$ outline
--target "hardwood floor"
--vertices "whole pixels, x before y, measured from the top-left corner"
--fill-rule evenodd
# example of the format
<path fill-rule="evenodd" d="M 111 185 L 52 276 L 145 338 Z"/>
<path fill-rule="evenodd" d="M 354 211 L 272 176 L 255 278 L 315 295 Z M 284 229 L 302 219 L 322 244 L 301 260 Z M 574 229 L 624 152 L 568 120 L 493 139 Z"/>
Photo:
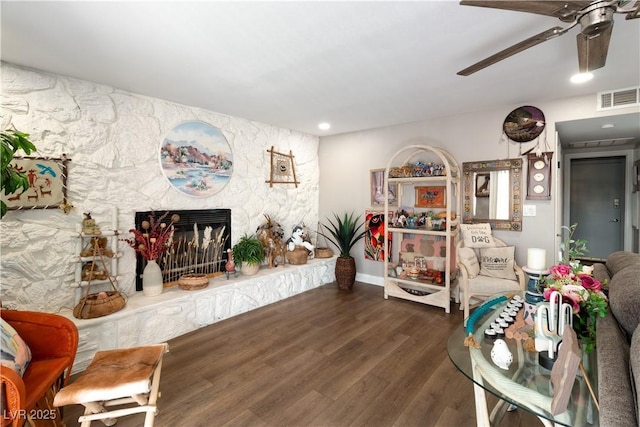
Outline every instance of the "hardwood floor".
<path fill-rule="evenodd" d="M 462 314 L 453 303 L 450 315 L 441 309 L 399 299 L 384 300 L 382 287 L 357 283 L 352 292 L 339 291 L 333 283 L 215 324 L 169 341 L 170 351 L 164 357 L 158 413 L 155 422 L 156 427 L 242 426 L 475 426 L 473 389 L 471 381 L 458 372 L 447 356 L 446 344 L 449 333 L 462 324 Z M 506 415 L 501 426 L 528 426 L 541 424 L 537 419 L 524 411 L 518 410 Z M 68 427 L 76 426 L 83 407 L 75 405 L 65 408 L 64 419 Z M 143 426 L 144 415 L 138 414 L 120 418 L 117 425 L 121 427 Z"/>

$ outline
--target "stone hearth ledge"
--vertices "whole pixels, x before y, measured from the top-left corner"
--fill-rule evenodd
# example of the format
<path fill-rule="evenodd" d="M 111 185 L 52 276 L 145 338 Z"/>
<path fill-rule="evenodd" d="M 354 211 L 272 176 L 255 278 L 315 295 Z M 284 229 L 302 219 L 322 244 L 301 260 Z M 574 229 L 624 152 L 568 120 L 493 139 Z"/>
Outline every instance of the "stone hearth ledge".
<path fill-rule="evenodd" d="M 273 268 L 262 267 L 256 275 L 246 277 L 240 273 L 227 279 L 225 275 L 210 279 L 209 286 L 205 289 L 190 291 L 183 290 L 178 287 L 166 288 L 160 296 L 148 297 L 139 292 L 129 297 L 123 309 L 107 316 L 93 319 L 76 319 L 69 309 L 60 313 L 70 319 L 77 325 L 79 333 L 79 345 L 73 369 L 73 373 L 85 370 L 96 351 L 124 348 L 160 343 L 217 322 L 287 298 L 334 281 L 336 256 L 330 258 L 314 259 L 303 265 L 286 265 Z"/>

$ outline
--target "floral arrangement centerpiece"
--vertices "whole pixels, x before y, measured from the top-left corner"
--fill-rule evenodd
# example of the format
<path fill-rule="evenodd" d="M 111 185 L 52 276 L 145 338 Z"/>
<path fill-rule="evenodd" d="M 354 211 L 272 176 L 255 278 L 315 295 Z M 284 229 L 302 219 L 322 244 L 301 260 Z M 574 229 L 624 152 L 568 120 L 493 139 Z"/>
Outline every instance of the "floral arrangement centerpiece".
<path fill-rule="evenodd" d="M 138 253 L 144 257 L 146 261 L 155 260 L 170 246 L 174 231 L 174 224 L 181 218 L 176 214 L 172 215 L 168 224 L 164 221 L 170 212 L 167 211 L 157 219 L 150 213 L 148 221 L 142 221 L 141 226 L 141 230 L 134 229 L 128 230 L 135 236 L 130 239 L 122 239 L 126 242 Z"/>
<path fill-rule="evenodd" d="M 573 327 L 578 337 L 585 345 L 585 352 L 590 352 L 596 347 L 596 321 L 598 317 L 603 317 L 607 314 L 608 300 L 603 290 L 603 284 L 592 276 L 593 266 L 583 266 L 576 258 L 587 253 L 586 240 L 572 240 L 577 224 L 574 224 L 570 227 L 562 226 L 568 233 L 567 239 L 559 245 L 563 255 L 560 263 L 550 268 L 550 274 L 542 280 L 544 288 L 543 295 L 548 302 L 553 291 L 557 291 L 561 294 L 563 302 L 570 304 L 573 308 Z"/>

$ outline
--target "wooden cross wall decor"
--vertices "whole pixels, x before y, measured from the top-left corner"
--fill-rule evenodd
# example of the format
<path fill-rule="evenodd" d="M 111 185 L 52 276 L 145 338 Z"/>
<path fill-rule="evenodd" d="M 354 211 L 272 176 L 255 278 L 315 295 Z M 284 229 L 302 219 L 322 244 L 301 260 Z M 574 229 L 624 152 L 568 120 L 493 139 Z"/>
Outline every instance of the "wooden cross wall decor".
<path fill-rule="evenodd" d="M 282 153 L 275 151 L 273 146 L 266 151 L 270 153 L 270 165 L 271 163 L 270 179 L 265 181 L 271 185 L 269 186 L 273 188 L 273 184 L 293 184 L 297 187 L 298 183 L 295 171 L 294 156 L 291 151 L 287 154 Z"/>

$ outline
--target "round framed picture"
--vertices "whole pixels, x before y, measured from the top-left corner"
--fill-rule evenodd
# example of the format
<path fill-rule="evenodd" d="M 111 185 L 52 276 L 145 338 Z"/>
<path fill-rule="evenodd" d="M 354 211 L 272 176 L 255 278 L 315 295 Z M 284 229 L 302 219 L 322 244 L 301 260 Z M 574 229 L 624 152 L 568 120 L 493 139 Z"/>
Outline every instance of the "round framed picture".
<path fill-rule="evenodd" d="M 519 143 L 529 142 L 538 137 L 544 129 L 546 124 L 544 115 L 542 111 L 536 107 L 532 106 L 522 106 L 512 111 L 505 119 L 503 125 L 503 129 L 508 138 Z"/>
<path fill-rule="evenodd" d="M 160 159 L 162 171 L 171 185 L 179 191 L 190 196 L 199 197 L 208 197 L 220 191 L 229 182 L 233 169 L 233 156 L 228 142 L 220 130 L 206 123 L 198 121 L 187 121 L 179 124 L 169 131 L 162 141 L 160 152 Z"/>

